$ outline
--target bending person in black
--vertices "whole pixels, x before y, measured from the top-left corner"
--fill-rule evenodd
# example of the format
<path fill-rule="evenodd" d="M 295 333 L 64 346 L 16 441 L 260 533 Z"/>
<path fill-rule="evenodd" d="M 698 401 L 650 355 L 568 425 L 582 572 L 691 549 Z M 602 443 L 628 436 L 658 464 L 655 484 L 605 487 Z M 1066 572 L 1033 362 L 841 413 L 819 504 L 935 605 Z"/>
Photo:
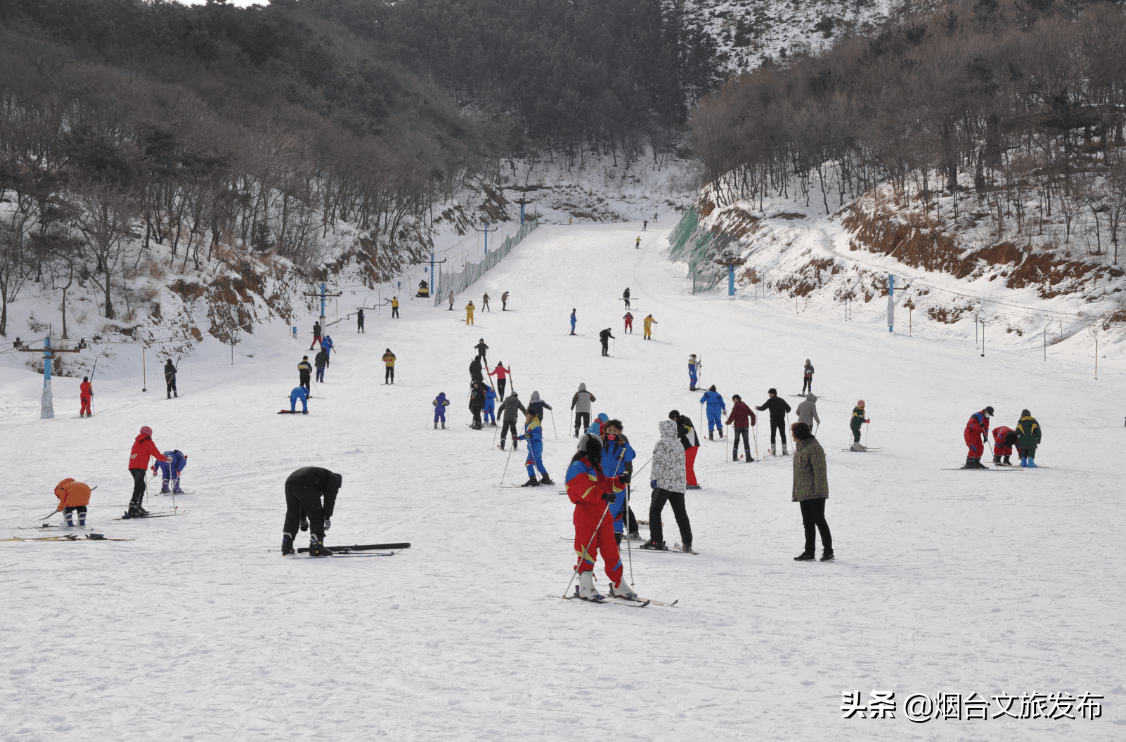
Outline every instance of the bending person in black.
<path fill-rule="evenodd" d="M 282 555 L 294 553 L 293 544 L 300 520 L 307 515 L 310 529 L 310 541 L 309 552 L 311 556 L 329 556 L 332 552 L 323 545 L 324 534 L 330 528 L 330 519 L 334 511 L 336 497 L 342 483 L 342 475 L 320 467 L 304 467 L 293 472 L 284 483 L 287 509 L 283 530 Z"/>

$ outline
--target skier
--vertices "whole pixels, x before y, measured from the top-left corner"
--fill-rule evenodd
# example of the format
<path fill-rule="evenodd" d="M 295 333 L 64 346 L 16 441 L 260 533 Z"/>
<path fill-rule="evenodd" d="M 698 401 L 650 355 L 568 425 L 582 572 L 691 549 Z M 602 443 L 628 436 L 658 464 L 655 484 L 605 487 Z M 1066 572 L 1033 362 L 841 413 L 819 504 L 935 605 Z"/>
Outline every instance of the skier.
<path fill-rule="evenodd" d="M 682 415 L 676 410 L 672 410 L 667 417 L 677 425 L 678 436 L 685 453 L 685 470 L 687 485 L 687 489 L 700 489 L 694 471 L 694 463 L 699 447 L 699 440 L 690 418 Z"/>
<path fill-rule="evenodd" d="M 1036 450 L 1041 441 L 1041 429 L 1036 419 L 1032 417 L 1029 410 L 1025 409 L 1021 413 L 1021 417 L 1016 428 L 1018 439 L 1017 445 L 1022 467 L 1031 468 L 1038 468 L 1034 461 Z"/>
<path fill-rule="evenodd" d="M 606 518 L 609 507 L 628 483 L 628 474 L 616 479 L 607 478 L 601 470 L 601 445 L 596 437 L 588 437 L 584 448 L 573 456 L 565 477 L 568 497 L 575 506 L 573 521 L 575 528 L 574 546 L 578 559 L 575 569 L 579 578 L 578 594 L 583 600 L 600 601 L 605 598 L 596 590 L 593 580 L 593 569 L 600 549 L 607 575 L 610 580 L 614 594 L 636 600 L 636 594 L 623 579 L 624 570 L 613 534 L 612 521 Z"/>
<path fill-rule="evenodd" d="M 496 427 L 495 408 L 495 403 L 497 396 L 492 386 L 485 385 L 485 399 L 483 411 L 483 419 L 493 427 Z"/>
<path fill-rule="evenodd" d="M 548 485 L 554 484 L 547 473 L 542 460 L 543 444 L 542 428 L 540 420 L 533 410 L 529 409 L 524 412 L 526 416 L 525 431 L 522 437 L 527 440 L 528 454 L 525 464 L 530 479 L 523 486 L 535 487 L 541 484 Z M 541 480 L 537 481 L 535 475 L 537 468 L 542 476 Z"/>
<path fill-rule="evenodd" d="M 326 366 L 330 365 L 331 353 L 334 352 L 334 344 L 330 336 L 326 334 L 322 340 L 321 345 L 322 351 L 326 354 L 325 359 L 325 364 Z"/>
<path fill-rule="evenodd" d="M 307 393 L 310 391 L 310 379 L 313 368 L 308 359 L 307 354 L 298 365 L 299 377 L 299 385 L 305 388 Z"/>
<path fill-rule="evenodd" d="M 382 360 L 385 364 L 385 377 L 384 384 L 394 384 L 394 368 L 396 357 L 388 347 L 382 357 Z"/>
<path fill-rule="evenodd" d="M 510 395 L 504 399 L 501 405 L 502 426 L 500 434 L 500 442 L 499 446 L 502 450 L 505 448 L 506 438 L 509 430 L 511 430 L 512 440 L 514 450 L 518 449 L 517 424 L 517 411 L 526 413 L 526 409 L 518 398 L 518 395 L 514 390 Z"/>
<path fill-rule="evenodd" d="M 160 494 L 166 494 L 170 492 L 169 485 L 171 481 L 172 487 L 171 492 L 175 494 L 183 494 L 180 484 L 181 473 L 186 466 L 187 455 L 178 450 L 162 452 L 167 462 L 154 462 L 152 469 L 154 476 L 159 472 L 162 476 L 162 485 Z"/>
<path fill-rule="evenodd" d="M 474 316 L 475 306 L 471 299 L 465 307 L 466 315 L 466 324 L 469 325 L 474 324 Z"/>
<path fill-rule="evenodd" d="M 89 417 L 93 416 L 92 409 L 92 398 L 94 394 L 88 376 L 84 376 L 82 384 L 80 386 L 80 417 Z"/>
<path fill-rule="evenodd" d="M 455 299 L 454 291 L 450 290 L 448 297 L 449 307 L 449 311 L 453 311 L 453 306 Z"/>
<path fill-rule="evenodd" d="M 483 382 L 473 381 L 471 384 L 469 408 L 473 416 L 473 422 L 470 427 L 475 430 L 479 430 L 483 428 L 481 417 L 481 411 L 485 404 L 486 395 Z"/>
<path fill-rule="evenodd" d="M 323 348 L 315 355 L 316 377 L 316 381 L 320 383 L 324 383 L 324 374 L 325 368 L 328 362 L 328 353 Z"/>
<path fill-rule="evenodd" d="M 486 291 L 483 296 L 483 300 L 482 307 L 483 311 L 491 311 L 489 304 L 489 296 Z"/>
<path fill-rule="evenodd" d="M 484 384 L 484 380 L 482 372 L 482 361 L 481 356 L 475 356 L 470 365 L 469 369 L 471 376 L 471 381 L 478 382 Z"/>
<path fill-rule="evenodd" d="M 781 437 L 782 447 L 782 455 L 788 455 L 785 427 L 785 415 L 791 411 L 790 405 L 778 396 L 775 388 L 770 388 L 768 392 L 768 400 L 762 405 L 755 408 L 760 411 L 770 410 L 770 428 L 771 446 L 770 451 L 771 455 L 776 455 L 776 433 Z"/>
<path fill-rule="evenodd" d="M 623 333 L 628 332 L 632 335 L 633 321 L 633 315 L 627 311 L 623 318 L 624 322 L 624 328 Z"/>
<path fill-rule="evenodd" d="M 301 414 L 308 414 L 307 401 L 309 397 L 307 389 L 303 386 L 298 386 L 292 390 L 289 398 L 291 406 L 290 412 L 295 413 L 296 402 L 300 399 L 303 409 Z"/>
<path fill-rule="evenodd" d="M 803 402 L 798 404 L 796 411 L 796 415 L 799 422 L 803 422 L 810 426 L 812 430 L 815 421 L 819 425 L 819 416 L 817 412 L 816 405 L 817 397 L 809 392 Z"/>
<path fill-rule="evenodd" d="M 999 426 L 991 431 L 994 442 L 993 451 L 994 455 L 993 460 L 993 464 L 998 465 L 1011 466 L 1010 457 L 1012 453 L 1012 447 L 1018 444 L 1019 436 L 1014 430 L 1006 426 Z"/>
<path fill-rule="evenodd" d="M 701 397 L 700 402 L 706 405 L 706 413 L 708 424 L 709 440 L 714 440 L 713 434 L 715 429 L 718 429 L 720 438 L 723 439 L 723 430 L 722 413 L 726 413 L 726 407 L 724 399 L 716 390 L 716 386 L 712 385 L 706 393 Z"/>
<path fill-rule="evenodd" d="M 623 424 L 617 419 L 606 421 L 601 438 L 603 454 L 601 462 L 603 471 L 606 476 L 613 478 L 625 473 L 632 477 L 633 465 L 636 454 L 622 430 Z M 614 527 L 615 541 L 619 546 L 625 532 L 630 540 L 640 540 L 638 524 L 628 502 L 630 491 L 627 487 L 626 493 L 610 505 L 609 512 L 613 519 Z M 628 530 L 626 521 L 628 518 Z"/>
<path fill-rule="evenodd" d="M 87 510 L 91 494 L 91 488 L 87 485 L 72 478 L 66 478 L 55 485 L 54 494 L 59 500 L 57 511 L 63 511 L 66 528 L 75 527 L 75 515 L 78 527 L 85 527 Z"/>
<path fill-rule="evenodd" d="M 392 313 L 391 318 L 399 318 L 399 302 L 397 296 L 393 296 L 391 303 Z"/>
<path fill-rule="evenodd" d="M 861 434 L 860 433 L 861 425 L 870 422 L 866 417 L 865 403 L 864 400 L 858 400 L 850 421 L 850 428 L 852 433 L 853 439 L 850 449 L 853 451 L 863 451 L 867 448 L 860 443 Z"/>
<path fill-rule="evenodd" d="M 741 396 L 737 394 L 732 397 L 734 404 L 726 422 L 734 427 L 732 461 L 738 461 L 738 449 L 740 437 L 742 437 L 745 451 L 745 459 L 747 463 L 754 462 L 750 452 L 749 437 L 749 427 L 756 425 L 756 418 L 753 411 L 742 400 Z"/>
<path fill-rule="evenodd" d="M 440 392 L 438 396 L 434 399 L 432 403 L 434 407 L 434 429 L 438 429 L 438 423 L 440 420 L 444 430 L 446 421 L 445 417 L 446 409 L 450 404 L 444 392 Z"/>
<path fill-rule="evenodd" d="M 652 491 L 649 518 L 650 540 L 640 548 L 651 550 L 668 550 L 663 538 L 662 514 L 665 503 L 670 503 L 681 535 L 681 550 L 690 552 L 693 538 L 689 519 L 685 508 L 686 472 L 685 451 L 677 440 L 676 424 L 670 420 L 659 421 L 660 437 L 653 451 L 650 487 Z"/>
<path fill-rule="evenodd" d="M 806 359 L 804 369 L 802 394 L 805 394 L 807 391 L 812 392 L 812 377 L 814 372 L 814 368 L 811 363 L 810 359 Z"/>
<path fill-rule="evenodd" d="M 639 249 L 640 244 L 641 240 L 640 236 L 637 236 L 635 244 L 635 249 Z"/>
<path fill-rule="evenodd" d="M 177 369 L 169 357 L 164 367 L 164 375 L 166 382 L 166 386 L 167 398 L 178 397 L 176 381 L 176 377 Z"/>
<path fill-rule="evenodd" d="M 625 303 L 625 307 L 628 311 L 631 307 L 630 302 L 630 290 L 627 286 L 623 294 L 623 298 Z"/>
<path fill-rule="evenodd" d="M 314 557 L 329 556 L 333 553 L 323 545 L 324 534 L 331 526 L 330 520 L 333 514 L 337 495 L 342 485 L 342 475 L 320 467 L 305 467 L 292 472 L 285 482 L 286 512 L 283 529 L 282 556 L 294 553 L 293 542 L 296 536 L 299 522 L 307 517 L 310 525 L 310 536 L 309 555 Z"/>
<path fill-rule="evenodd" d="M 645 231 L 647 230 L 647 226 L 648 220 L 643 220 L 643 231 Z"/>
<path fill-rule="evenodd" d="M 805 534 L 805 549 L 794 561 L 812 561 L 815 557 L 815 530 L 820 532 L 823 550 L 821 561 L 825 562 L 834 560 L 831 533 L 824 514 L 826 502 L 829 495 L 825 452 L 806 423 L 796 422 L 791 428 L 795 442 L 795 454 L 793 460 L 793 479 L 792 500 L 800 504 Z"/>
<path fill-rule="evenodd" d="M 544 409 L 553 410 L 552 406 L 541 399 L 538 391 L 533 391 L 530 398 L 528 409 L 534 413 L 536 417 L 542 421 L 544 417 L 542 413 Z"/>
<path fill-rule="evenodd" d="M 657 323 L 657 322 L 650 313 L 643 321 L 644 330 L 643 339 L 648 340 L 652 340 L 652 325 Z"/>
<path fill-rule="evenodd" d="M 585 429 L 590 423 L 591 403 L 597 400 L 587 389 L 585 383 L 580 383 L 578 390 L 572 398 L 571 409 L 575 410 L 575 417 L 574 421 L 575 433 L 574 437 L 578 438 L 580 430 Z"/>
<path fill-rule="evenodd" d="M 697 359 L 696 354 L 691 354 L 688 363 L 688 368 L 690 380 L 690 391 L 696 391 L 696 385 L 698 381 L 699 374 L 702 367 L 702 361 Z"/>
<path fill-rule="evenodd" d="M 571 330 L 570 335 L 576 335 L 575 331 L 577 320 L 576 314 L 576 310 L 574 307 L 570 316 L 570 320 Z"/>
<path fill-rule="evenodd" d="M 501 297 L 502 301 L 502 311 L 506 311 L 506 306 L 509 293 L 508 291 L 504 291 Z"/>
<path fill-rule="evenodd" d="M 365 319 L 364 308 L 359 308 L 357 315 L 357 333 L 365 333 L 365 329 L 364 325 Z"/>
<path fill-rule="evenodd" d="M 601 354 L 604 358 L 609 356 L 608 348 L 610 339 L 615 339 L 611 332 L 611 328 L 607 328 L 600 332 L 599 336 L 601 344 Z"/>
<path fill-rule="evenodd" d="M 982 469 L 987 468 L 979 462 L 984 451 L 984 445 L 988 440 L 990 417 L 994 414 L 994 410 L 990 405 L 970 416 L 964 431 L 964 439 L 969 451 L 966 462 L 962 468 L 969 469 Z"/>
<path fill-rule="evenodd" d="M 129 470 L 134 482 L 133 492 L 126 516 L 128 518 L 142 517 L 148 515 L 148 511 L 141 506 L 146 487 L 146 475 L 150 456 L 158 461 L 167 461 L 152 440 L 152 431 L 150 427 L 143 426 L 136 437 L 131 449 L 129 465 Z"/>
<path fill-rule="evenodd" d="M 497 397 L 503 399 L 508 375 L 511 375 L 511 369 L 503 367 L 503 362 L 499 362 L 494 370 L 489 373 L 490 379 L 493 375 L 497 377 Z"/>
<path fill-rule="evenodd" d="M 483 338 L 480 338 L 478 343 L 475 347 L 482 363 L 487 368 L 488 366 L 486 354 L 489 347 L 485 342 Z"/>
<path fill-rule="evenodd" d="M 309 349 L 311 351 L 320 342 L 321 338 L 321 331 L 322 329 L 319 321 L 315 321 L 313 331 L 313 341 Z"/>

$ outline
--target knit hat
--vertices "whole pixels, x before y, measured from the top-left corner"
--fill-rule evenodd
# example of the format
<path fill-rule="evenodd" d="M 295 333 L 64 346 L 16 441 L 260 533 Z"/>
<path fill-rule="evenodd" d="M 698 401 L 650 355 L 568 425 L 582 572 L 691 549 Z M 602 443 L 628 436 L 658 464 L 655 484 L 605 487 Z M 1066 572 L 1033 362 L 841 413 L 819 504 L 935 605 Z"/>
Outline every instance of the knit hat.
<path fill-rule="evenodd" d="M 146 436 L 152 436 L 152 429 L 148 426 L 144 426 L 140 428 L 140 434 Z"/>
<path fill-rule="evenodd" d="M 1024 409 L 1020 412 L 1022 417 L 1027 417 L 1031 416 L 1030 412 L 1028 409 Z"/>
<path fill-rule="evenodd" d="M 863 409 L 865 406 L 865 401 L 863 400 L 858 400 L 857 405 L 857 407 Z"/>
<path fill-rule="evenodd" d="M 606 423 L 609 419 L 607 414 L 605 413 L 599 413 L 596 417 L 597 419 L 603 423 Z"/>

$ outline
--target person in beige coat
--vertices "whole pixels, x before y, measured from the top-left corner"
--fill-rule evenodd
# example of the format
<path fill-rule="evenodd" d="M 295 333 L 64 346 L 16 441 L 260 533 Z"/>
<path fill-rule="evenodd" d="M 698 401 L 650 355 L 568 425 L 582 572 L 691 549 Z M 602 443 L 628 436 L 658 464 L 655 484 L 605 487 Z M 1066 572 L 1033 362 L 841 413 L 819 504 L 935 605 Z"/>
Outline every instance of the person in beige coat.
<path fill-rule="evenodd" d="M 800 504 L 805 534 L 805 549 L 794 561 L 812 561 L 815 557 L 815 530 L 820 532 L 823 549 L 822 561 L 832 561 L 834 557 L 831 533 L 824 514 L 829 491 L 827 480 L 827 470 L 824 450 L 813 435 L 809 425 L 803 422 L 797 422 L 790 427 L 796 446 L 793 459 L 793 477 L 792 500 Z"/>

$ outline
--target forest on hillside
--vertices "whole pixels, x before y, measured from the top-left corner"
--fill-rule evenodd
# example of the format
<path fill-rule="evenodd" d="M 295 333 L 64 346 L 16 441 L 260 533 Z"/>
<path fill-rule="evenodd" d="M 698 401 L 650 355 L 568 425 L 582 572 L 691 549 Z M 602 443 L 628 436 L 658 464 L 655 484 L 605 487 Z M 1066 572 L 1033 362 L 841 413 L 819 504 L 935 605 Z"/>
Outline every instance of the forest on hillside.
<path fill-rule="evenodd" d="M 267 6 L 240 8 L 218 0 L 191 7 L 161 0 L 0 0 L 0 334 L 6 333 L 8 305 L 28 281 L 88 287 L 100 292 L 105 318 L 116 317 L 129 243 L 164 253 L 169 266 L 183 268 L 219 260 L 237 264 L 242 249 L 281 257 L 315 270 L 327 261 L 325 239 L 344 222 L 363 235 L 356 249 L 384 275 L 417 257 L 435 208 L 472 184 L 497 180 L 505 163 L 521 157 L 565 157 L 570 164 L 592 154 L 635 161 L 650 144 L 654 151 L 677 146 L 690 104 L 715 84 L 708 43 L 656 0 L 462 2 L 431 0 L 389 3 L 372 0 L 275 0 Z"/>

